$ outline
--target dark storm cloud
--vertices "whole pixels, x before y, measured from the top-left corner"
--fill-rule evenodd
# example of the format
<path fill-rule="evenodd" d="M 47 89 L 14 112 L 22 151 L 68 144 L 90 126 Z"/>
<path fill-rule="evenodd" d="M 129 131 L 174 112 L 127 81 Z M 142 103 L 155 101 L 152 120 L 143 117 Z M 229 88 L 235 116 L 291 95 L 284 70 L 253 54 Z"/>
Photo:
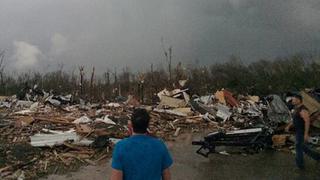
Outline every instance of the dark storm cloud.
<path fill-rule="evenodd" d="M 318 52 L 320 45 L 320 4 L 318 0 L 307 0 L 303 1 L 293 0 L 196 0 L 67 0 L 1 0 L 0 5 L 0 48 L 7 49 L 8 64 L 13 68 L 26 68 L 42 66 L 53 67 L 58 64 L 62 63 L 69 67 L 81 65 L 96 66 L 100 73 L 107 68 L 129 66 L 137 70 L 142 70 L 152 63 L 157 64 L 164 61 L 161 38 L 163 38 L 165 47 L 173 46 L 174 53 L 174 61 L 193 62 L 197 58 L 202 64 L 225 61 L 232 54 L 242 57 L 244 61 L 250 62 L 262 58 L 271 58 L 301 52 Z M 29 66 L 20 66 L 20 62 Z"/>

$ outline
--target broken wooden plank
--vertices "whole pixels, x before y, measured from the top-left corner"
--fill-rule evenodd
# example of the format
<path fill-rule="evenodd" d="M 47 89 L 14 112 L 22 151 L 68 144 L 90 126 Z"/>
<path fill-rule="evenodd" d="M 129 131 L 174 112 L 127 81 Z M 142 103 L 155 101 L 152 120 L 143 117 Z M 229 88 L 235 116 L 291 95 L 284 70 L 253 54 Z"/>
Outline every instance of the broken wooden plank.
<path fill-rule="evenodd" d="M 53 123 L 63 124 L 70 125 L 74 125 L 74 123 L 63 121 L 57 119 L 53 119 L 42 117 L 35 117 L 35 120 L 38 121 L 45 121 Z"/>
<path fill-rule="evenodd" d="M 161 99 L 160 106 L 166 106 L 176 108 L 185 107 L 187 104 L 185 100 L 183 99 L 179 99 L 171 97 L 166 96 L 162 96 Z"/>

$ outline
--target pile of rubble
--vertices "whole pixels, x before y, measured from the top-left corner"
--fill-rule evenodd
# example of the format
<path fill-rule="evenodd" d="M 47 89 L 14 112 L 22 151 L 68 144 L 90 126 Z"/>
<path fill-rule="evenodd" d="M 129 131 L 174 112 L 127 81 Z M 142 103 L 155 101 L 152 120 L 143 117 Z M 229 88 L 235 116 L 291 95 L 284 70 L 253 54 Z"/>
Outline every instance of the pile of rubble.
<path fill-rule="evenodd" d="M 101 160 L 110 156 L 110 152 L 111 142 L 123 138 L 127 135 L 127 130 L 125 126 L 127 123 L 129 113 L 118 104 L 111 103 L 103 106 L 97 104 L 56 106 L 42 102 L 22 101 L 13 101 L 3 100 L 3 102 L 10 102 L 11 109 L 1 109 L 0 124 L 0 137 L 1 145 L 0 168 L 1 178 L 6 178 L 31 177 L 39 176 L 43 174 L 62 172 L 68 168 L 72 168 L 84 163 L 89 164 L 95 164 Z"/>
<path fill-rule="evenodd" d="M 71 169 L 76 168 L 83 164 L 95 164 L 111 155 L 111 150 L 114 143 L 121 139 L 130 135 L 128 129 L 127 124 L 132 112 L 135 107 L 140 107 L 145 108 L 150 112 L 151 120 L 149 130 L 150 134 L 166 140 L 172 139 L 180 134 L 179 133 L 188 131 L 195 132 L 208 127 L 207 123 L 203 121 L 202 116 L 197 112 L 193 112 L 190 107 L 180 108 L 179 112 L 178 110 L 163 109 L 161 105 L 147 106 L 141 106 L 133 97 L 129 97 L 127 101 L 123 102 L 111 102 L 91 104 L 87 103 L 80 99 L 78 104 L 74 101 L 71 95 L 63 96 L 62 95 L 56 96 L 51 93 L 28 91 L 27 95 L 23 96 L 21 101 L 17 96 L 7 97 L 0 97 L 0 141 L 2 142 L 0 146 L 0 174 L 1 178 L 13 179 L 26 177 L 30 178 L 53 173 L 62 173 Z"/>
<path fill-rule="evenodd" d="M 250 130 L 263 129 L 268 129 L 273 136 L 272 139 L 274 148 L 281 150 L 291 151 L 294 147 L 294 137 L 293 133 L 289 134 L 284 132 L 284 128 L 291 119 L 291 111 L 293 107 L 291 107 L 291 97 L 290 93 L 283 97 L 283 99 L 277 95 L 271 95 L 261 98 L 257 96 L 246 96 L 240 95 L 236 98 L 232 93 L 224 89 L 221 90 L 206 96 L 192 96 L 191 99 L 187 93 L 188 89 L 183 90 L 178 89 L 171 91 L 164 90 L 158 93 L 160 101 L 158 108 L 153 110 L 162 113 L 166 112 L 168 114 L 184 117 L 185 122 L 199 123 L 207 127 L 211 127 L 211 132 L 242 132 L 237 130 L 252 129 Z M 320 96 L 319 91 L 311 90 L 307 90 L 299 92 L 304 98 L 303 104 L 309 109 L 311 117 L 311 126 L 312 124 L 310 143 L 319 148 L 320 144 L 320 133 L 318 128 L 320 128 L 320 104 L 318 100 Z M 186 127 L 174 124 L 179 118 L 175 117 L 173 118 L 168 118 L 169 125 L 178 132 Z"/>
<path fill-rule="evenodd" d="M 190 117 L 215 125 L 216 128 L 227 130 L 225 131 L 232 130 L 243 129 L 257 127 L 263 127 L 267 125 L 275 127 L 282 123 L 287 123 L 290 119 L 290 112 L 286 105 L 278 95 L 271 95 L 261 100 L 258 96 L 240 96 L 235 98 L 230 91 L 224 90 L 218 91 L 214 94 L 200 97 L 195 95 L 190 98 L 186 91 L 188 90 L 180 90 L 178 89 L 170 92 L 166 90 L 161 91 L 158 95 L 160 99 L 159 107 L 153 111 L 170 114 L 183 117 L 187 117 L 186 119 L 190 120 Z"/>
<path fill-rule="evenodd" d="M 285 102 L 278 95 L 271 95 L 261 99 L 257 96 L 240 96 L 236 97 L 226 90 L 222 90 L 207 96 L 189 96 L 188 89 L 176 89 L 172 91 L 164 90 L 158 93 L 159 103 L 151 106 L 143 106 L 131 95 L 126 101 L 118 102 L 110 102 L 91 104 L 80 99 L 76 100 L 72 95 L 55 95 L 41 91 L 35 87 L 31 90 L 24 91 L 24 96 L 0 97 L 0 178 L 15 178 L 34 177 L 52 173 L 64 172 L 84 164 L 97 164 L 100 160 L 110 157 L 113 144 L 119 140 L 130 135 L 127 125 L 128 121 L 134 108 L 141 107 L 147 109 L 150 113 L 151 119 L 149 129 L 150 134 L 165 140 L 172 140 L 181 133 L 192 132 L 200 132 L 204 130 L 219 131 L 229 131 L 242 129 L 270 127 L 276 129 L 290 120 L 290 112 Z M 316 102 L 307 100 L 308 106 L 316 107 L 312 114 L 320 113 L 320 105 Z M 314 100 L 309 93 L 303 95 Z M 319 119 L 319 115 L 315 116 Z"/>

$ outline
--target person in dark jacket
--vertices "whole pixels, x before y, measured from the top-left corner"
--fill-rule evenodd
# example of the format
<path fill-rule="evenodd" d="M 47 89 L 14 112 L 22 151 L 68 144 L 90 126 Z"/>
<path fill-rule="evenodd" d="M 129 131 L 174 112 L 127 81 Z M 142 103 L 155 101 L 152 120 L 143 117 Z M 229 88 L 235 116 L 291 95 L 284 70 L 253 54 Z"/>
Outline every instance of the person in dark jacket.
<path fill-rule="evenodd" d="M 293 121 L 289 123 L 285 130 L 289 133 L 289 130 L 292 126 L 293 125 L 295 129 L 296 143 L 296 164 L 299 169 L 304 169 L 304 162 L 303 153 L 304 153 L 309 156 L 313 159 L 317 161 L 320 161 L 320 154 L 312 150 L 308 147 L 307 143 L 309 139 L 310 119 L 308 110 L 303 104 L 303 99 L 301 95 L 299 94 L 295 94 L 292 99 L 292 104 L 294 105 L 293 116 L 292 115 Z"/>

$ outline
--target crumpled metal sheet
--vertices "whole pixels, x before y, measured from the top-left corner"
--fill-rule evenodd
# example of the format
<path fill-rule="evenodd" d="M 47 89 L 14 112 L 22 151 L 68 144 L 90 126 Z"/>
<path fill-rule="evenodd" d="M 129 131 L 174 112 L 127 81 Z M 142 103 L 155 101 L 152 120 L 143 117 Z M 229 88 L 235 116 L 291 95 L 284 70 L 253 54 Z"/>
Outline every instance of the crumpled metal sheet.
<path fill-rule="evenodd" d="M 269 95 L 268 98 L 273 99 L 269 102 L 268 113 L 268 117 L 270 120 L 270 121 L 279 123 L 281 122 L 286 123 L 290 121 L 291 119 L 291 115 L 289 110 L 287 106 L 278 95 Z"/>

